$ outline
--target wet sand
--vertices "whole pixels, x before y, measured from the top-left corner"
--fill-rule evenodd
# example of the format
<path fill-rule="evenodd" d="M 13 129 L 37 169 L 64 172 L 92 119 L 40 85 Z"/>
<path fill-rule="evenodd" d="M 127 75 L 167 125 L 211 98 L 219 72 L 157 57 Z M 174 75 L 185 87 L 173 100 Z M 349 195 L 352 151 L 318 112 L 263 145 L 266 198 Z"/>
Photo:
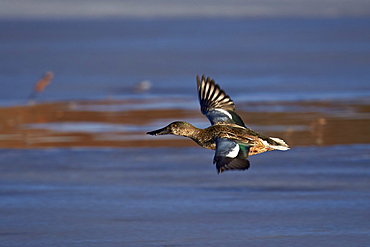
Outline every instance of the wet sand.
<path fill-rule="evenodd" d="M 165 136 L 158 137 L 146 136 L 145 133 L 156 128 L 162 127 L 175 120 L 181 120 L 188 121 L 199 127 L 205 127 L 209 126 L 208 120 L 196 109 L 178 109 L 170 107 L 159 109 L 148 109 L 142 108 L 134 110 L 127 109 L 121 110 L 127 105 L 155 103 L 161 99 L 133 100 L 111 100 L 96 101 L 71 101 L 47 103 L 35 103 L 27 105 L 6 107 L 0 108 L 0 148 L 90 147 L 121 147 L 196 146 L 193 142 L 184 138 Z M 251 128 L 267 135 L 280 137 L 286 140 L 292 146 L 329 145 L 363 143 L 370 143 L 370 107 L 367 101 L 342 102 L 338 101 L 315 101 L 311 102 L 280 102 L 246 103 L 239 106 L 238 112 L 245 121 Z"/>

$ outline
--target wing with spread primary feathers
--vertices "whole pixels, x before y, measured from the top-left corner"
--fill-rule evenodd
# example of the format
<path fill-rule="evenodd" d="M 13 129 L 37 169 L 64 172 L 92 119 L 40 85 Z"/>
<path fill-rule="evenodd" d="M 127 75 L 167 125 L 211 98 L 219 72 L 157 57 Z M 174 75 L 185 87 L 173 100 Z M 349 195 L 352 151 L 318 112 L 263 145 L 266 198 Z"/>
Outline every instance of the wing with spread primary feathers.
<path fill-rule="evenodd" d="M 245 126 L 242 120 L 235 112 L 235 107 L 234 103 L 231 99 L 220 87 L 215 81 L 210 79 L 209 77 L 207 78 L 203 75 L 201 79 L 197 76 L 198 95 L 201 108 L 201 112 L 210 120 L 211 124 L 224 123 L 230 123 L 237 124 L 241 126 L 246 127 Z"/>

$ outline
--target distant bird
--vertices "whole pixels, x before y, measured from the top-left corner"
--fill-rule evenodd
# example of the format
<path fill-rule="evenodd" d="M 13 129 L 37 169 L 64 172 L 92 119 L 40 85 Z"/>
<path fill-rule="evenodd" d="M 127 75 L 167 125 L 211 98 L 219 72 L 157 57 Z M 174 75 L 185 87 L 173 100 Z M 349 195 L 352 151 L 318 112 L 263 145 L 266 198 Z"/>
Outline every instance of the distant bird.
<path fill-rule="evenodd" d="M 36 83 L 34 86 L 33 92 L 31 93 L 30 98 L 30 99 L 34 99 L 38 94 L 42 93 L 45 89 L 51 82 L 54 77 L 54 76 L 53 72 L 49 71 L 47 71 L 42 78 L 38 81 Z"/>
<path fill-rule="evenodd" d="M 188 137 L 202 147 L 217 151 L 212 162 L 216 164 L 216 168 L 219 173 L 229 170 L 247 170 L 250 166 L 247 156 L 274 150 L 287 150 L 290 148 L 282 139 L 269 137 L 263 135 L 246 127 L 241 118 L 236 114 L 234 103 L 228 95 L 212 80 L 203 75 L 201 79 L 197 76 L 198 93 L 201 111 L 210 121 L 212 125 L 208 128 L 202 129 L 195 127 L 189 123 L 181 121 L 176 121 L 163 128 L 153 131 L 147 132 L 147 134 L 154 135 L 161 135 L 170 134 Z"/>
<path fill-rule="evenodd" d="M 141 81 L 135 85 L 134 90 L 135 93 L 142 93 L 147 91 L 150 90 L 152 83 L 148 80 L 145 80 Z"/>

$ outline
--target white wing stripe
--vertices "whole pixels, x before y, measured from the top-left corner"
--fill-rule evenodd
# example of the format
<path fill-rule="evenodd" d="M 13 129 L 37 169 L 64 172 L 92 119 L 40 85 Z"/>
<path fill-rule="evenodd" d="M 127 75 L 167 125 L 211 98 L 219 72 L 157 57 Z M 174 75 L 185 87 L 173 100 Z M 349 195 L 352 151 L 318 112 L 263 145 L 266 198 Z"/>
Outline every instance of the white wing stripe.
<path fill-rule="evenodd" d="M 239 149 L 239 145 L 237 145 L 225 156 L 227 157 L 234 158 L 238 155 L 240 147 Z"/>
<path fill-rule="evenodd" d="M 228 111 L 218 108 L 216 109 L 215 110 L 220 112 L 226 115 L 231 119 L 232 119 L 232 116 Z"/>

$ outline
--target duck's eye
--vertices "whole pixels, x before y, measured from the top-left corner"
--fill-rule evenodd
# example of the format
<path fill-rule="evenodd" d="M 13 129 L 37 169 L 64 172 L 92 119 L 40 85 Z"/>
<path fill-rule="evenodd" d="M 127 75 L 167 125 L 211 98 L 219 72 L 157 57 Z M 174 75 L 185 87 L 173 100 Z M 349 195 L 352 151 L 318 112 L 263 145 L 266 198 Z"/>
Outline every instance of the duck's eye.
<path fill-rule="evenodd" d="M 173 124 L 173 127 L 177 127 L 178 125 L 177 124 Z"/>

